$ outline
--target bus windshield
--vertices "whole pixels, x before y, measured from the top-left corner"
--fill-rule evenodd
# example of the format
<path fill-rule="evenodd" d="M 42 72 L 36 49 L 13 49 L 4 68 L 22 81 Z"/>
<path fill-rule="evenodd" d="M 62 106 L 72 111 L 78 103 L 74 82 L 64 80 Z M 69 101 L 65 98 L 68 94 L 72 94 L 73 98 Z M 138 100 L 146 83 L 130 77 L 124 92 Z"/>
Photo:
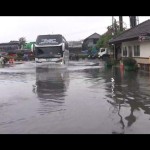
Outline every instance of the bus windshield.
<path fill-rule="evenodd" d="M 35 47 L 35 56 L 38 58 L 58 58 L 63 57 L 63 55 L 62 46 L 55 46 L 51 47 Z"/>

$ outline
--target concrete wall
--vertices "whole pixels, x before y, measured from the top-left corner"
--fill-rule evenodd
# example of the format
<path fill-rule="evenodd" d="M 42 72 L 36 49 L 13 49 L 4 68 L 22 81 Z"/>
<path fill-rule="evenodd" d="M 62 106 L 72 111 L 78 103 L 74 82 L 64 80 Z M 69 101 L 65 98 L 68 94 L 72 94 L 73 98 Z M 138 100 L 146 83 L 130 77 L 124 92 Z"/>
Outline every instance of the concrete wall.
<path fill-rule="evenodd" d="M 141 42 L 140 46 L 141 52 L 140 57 L 150 57 L 150 40 L 149 42 L 147 41 L 143 42 Z"/>

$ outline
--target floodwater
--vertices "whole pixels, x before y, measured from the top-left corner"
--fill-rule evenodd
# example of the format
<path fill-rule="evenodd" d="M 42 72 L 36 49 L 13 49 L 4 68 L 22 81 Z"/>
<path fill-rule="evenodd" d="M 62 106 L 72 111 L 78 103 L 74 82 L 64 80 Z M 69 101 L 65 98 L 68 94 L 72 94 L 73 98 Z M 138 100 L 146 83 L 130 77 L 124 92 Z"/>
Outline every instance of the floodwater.
<path fill-rule="evenodd" d="M 23 64 L 19 64 L 0 68 L 0 133 L 3 134 L 121 134 L 150 134 L 150 74 L 146 72 L 125 72 L 117 68 L 105 68 L 102 61 L 101 63 L 98 59 L 96 62 L 84 60 L 82 61 L 70 61 L 68 69 L 57 69 L 39 68 L 32 62 L 26 62 Z"/>

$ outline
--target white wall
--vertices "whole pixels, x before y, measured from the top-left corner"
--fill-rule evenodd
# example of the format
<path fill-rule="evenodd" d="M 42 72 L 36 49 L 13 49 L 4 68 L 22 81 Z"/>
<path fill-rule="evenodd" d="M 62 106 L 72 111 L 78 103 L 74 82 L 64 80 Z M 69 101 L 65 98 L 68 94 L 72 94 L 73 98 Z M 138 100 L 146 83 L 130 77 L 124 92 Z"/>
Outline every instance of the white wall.
<path fill-rule="evenodd" d="M 140 57 L 150 57 L 150 41 L 144 41 L 146 42 L 141 42 L 140 46 L 141 54 L 140 52 Z"/>
<path fill-rule="evenodd" d="M 145 41 L 141 42 L 137 41 L 132 41 L 130 42 L 123 42 L 122 45 L 122 49 L 121 54 L 123 58 L 123 47 L 125 47 L 126 45 L 127 49 L 127 58 L 129 56 L 128 47 L 129 46 L 133 47 L 132 48 L 132 53 L 134 58 L 134 45 L 139 45 L 140 47 L 140 57 L 147 57 L 147 59 L 150 55 L 150 41 Z"/>

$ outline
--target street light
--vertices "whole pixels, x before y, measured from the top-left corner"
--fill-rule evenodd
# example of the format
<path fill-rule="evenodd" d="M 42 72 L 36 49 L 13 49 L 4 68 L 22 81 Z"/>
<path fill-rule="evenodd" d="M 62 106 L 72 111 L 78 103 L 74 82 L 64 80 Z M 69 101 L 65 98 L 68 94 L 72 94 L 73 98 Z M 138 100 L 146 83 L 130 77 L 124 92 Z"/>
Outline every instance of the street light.
<path fill-rule="evenodd" d="M 115 44 L 112 44 L 113 48 L 113 56 L 115 60 Z"/>

